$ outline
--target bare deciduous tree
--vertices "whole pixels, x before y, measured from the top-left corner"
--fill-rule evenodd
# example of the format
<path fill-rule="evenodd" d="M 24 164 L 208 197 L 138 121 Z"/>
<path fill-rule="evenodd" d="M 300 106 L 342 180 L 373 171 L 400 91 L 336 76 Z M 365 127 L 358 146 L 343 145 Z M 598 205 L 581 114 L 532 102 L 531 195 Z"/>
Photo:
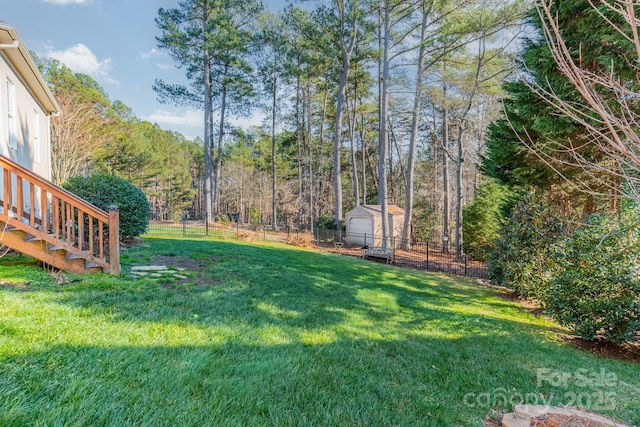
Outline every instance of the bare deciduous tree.
<path fill-rule="evenodd" d="M 565 99 L 544 82 L 532 82 L 524 76 L 523 80 L 535 93 L 560 112 L 584 127 L 589 137 L 586 141 L 549 141 L 545 151 L 537 148 L 526 134 L 521 138 L 522 142 L 533 150 L 537 156 L 575 187 L 593 194 L 602 194 L 605 187 L 607 195 L 618 195 L 640 201 L 640 115 L 638 104 L 640 95 L 637 91 L 638 79 L 622 79 L 612 60 L 609 66 L 596 70 L 588 68 L 582 61 L 582 52 L 575 54 L 575 47 L 568 46 L 563 35 L 563 30 L 553 9 L 554 0 L 538 0 L 535 5 L 539 16 L 544 37 L 559 71 L 564 75 L 580 97 L 579 101 Z M 638 32 L 639 19 L 636 15 L 640 2 L 636 0 L 589 0 L 589 4 L 608 27 L 612 36 L 621 37 L 630 47 L 623 61 L 637 73 L 640 62 L 640 36 Z M 569 179 L 562 171 L 563 166 L 579 167 L 593 180 L 579 182 Z M 592 154 L 594 150 L 600 154 L 596 162 Z M 620 185 L 621 181 L 628 185 Z"/>
<path fill-rule="evenodd" d="M 62 90 L 55 90 L 56 99 L 61 108 L 61 114 L 51 119 L 52 181 L 59 186 L 70 178 L 79 174 L 82 168 L 91 158 L 112 136 L 108 131 L 108 122 L 101 114 L 101 110 L 96 107 L 96 103 L 86 99 L 78 92 Z"/>

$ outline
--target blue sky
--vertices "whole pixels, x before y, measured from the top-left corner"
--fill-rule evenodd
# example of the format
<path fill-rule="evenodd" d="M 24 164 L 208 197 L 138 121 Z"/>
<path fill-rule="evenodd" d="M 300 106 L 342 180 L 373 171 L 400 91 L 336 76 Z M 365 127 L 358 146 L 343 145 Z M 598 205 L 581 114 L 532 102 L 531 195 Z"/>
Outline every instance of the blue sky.
<path fill-rule="evenodd" d="M 156 77 L 171 83 L 185 83 L 184 71 L 177 69 L 169 56 L 158 49 L 155 38 L 159 33 L 154 21 L 159 8 L 177 8 L 179 0 L 21 0 L 5 2 L 0 10 L 0 20 L 15 27 L 28 49 L 43 57 L 55 58 L 63 62 L 74 71 L 90 75 L 102 86 L 112 100 L 120 100 L 130 107 L 138 118 L 156 123 L 162 128 L 177 131 L 190 138 L 202 135 L 202 112 L 188 107 L 176 107 L 158 102 L 152 86 Z M 284 5 L 285 0 L 266 0 L 265 5 L 274 12 Z M 237 125 L 260 122 L 261 112 L 255 111 L 255 118 L 238 121 Z"/>

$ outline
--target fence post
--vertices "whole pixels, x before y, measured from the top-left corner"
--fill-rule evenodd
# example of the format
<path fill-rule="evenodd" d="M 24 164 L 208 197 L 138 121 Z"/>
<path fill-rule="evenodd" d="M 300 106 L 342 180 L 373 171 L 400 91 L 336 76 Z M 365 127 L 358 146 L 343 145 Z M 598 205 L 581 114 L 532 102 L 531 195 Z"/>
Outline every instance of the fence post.
<path fill-rule="evenodd" d="M 186 215 L 184 216 L 183 217 L 183 222 L 182 220 L 183 228 L 183 237 L 186 237 L 186 227 L 187 219 Z"/>
<path fill-rule="evenodd" d="M 391 264 L 394 264 L 395 262 L 395 251 L 396 247 L 395 242 L 396 244 L 396 240 L 395 236 L 392 235 L 390 239 L 390 241 L 391 247 L 393 251 L 392 252 L 393 255 L 392 256 Z"/>
<path fill-rule="evenodd" d="M 362 246 L 367 246 L 367 233 L 364 233 L 364 245 Z"/>
<path fill-rule="evenodd" d="M 109 205 L 109 273 L 113 275 L 120 275 L 120 253 L 119 230 L 119 208 L 115 204 Z"/>
<path fill-rule="evenodd" d="M 239 222 L 240 221 L 236 222 L 236 239 L 239 239 Z"/>
<path fill-rule="evenodd" d="M 426 266 L 425 270 L 428 270 L 429 268 L 429 246 L 428 242 L 429 241 L 425 242 L 426 261 Z"/>
<path fill-rule="evenodd" d="M 205 236 L 209 237 L 209 213 L 207 212 L 206 211 L 204 216 L 205 224 Z"/>
<path fill-rule="evenodd" d="M 466 253 L 464 256 L 463 254 L 464 264 L 464 275 L 467 276 L 467 258 Z"/>

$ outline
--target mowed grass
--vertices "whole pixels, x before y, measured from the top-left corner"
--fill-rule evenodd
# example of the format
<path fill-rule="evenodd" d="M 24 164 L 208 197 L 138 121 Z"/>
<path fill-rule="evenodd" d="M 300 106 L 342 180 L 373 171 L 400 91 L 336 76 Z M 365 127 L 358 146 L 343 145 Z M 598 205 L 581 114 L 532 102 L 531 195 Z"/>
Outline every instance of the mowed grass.
<path fill-rule="evenodd" d="M 125 250 L 122 260 L 125 272 L 133 265 L 149 265 L 156 255 L 180 265 L 190 264 L 183 278 L 139 279 L 101 275 L 72 277 L 77 281 L 62 286 L 27 257 L 7 254 L 0 262 L 0 426 L 479 426 L 488 412 L 511 410 L 519 402 L 581 405 L 640 425 L 640 365 L 602 359 L 562 344 L 558 326 L 500 297 L 499 291 L 479 286 L 475 281 L 396 268 L 352 258 L 314 252 L 278 244 L 177 239 L 147 238 L 142 245 Z"/>

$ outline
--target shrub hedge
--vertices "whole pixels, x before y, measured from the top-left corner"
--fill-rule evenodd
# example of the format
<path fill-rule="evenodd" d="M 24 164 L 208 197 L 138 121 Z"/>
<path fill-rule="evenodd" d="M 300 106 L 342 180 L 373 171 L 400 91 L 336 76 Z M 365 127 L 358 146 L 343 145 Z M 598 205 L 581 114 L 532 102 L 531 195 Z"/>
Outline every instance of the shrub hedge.
<path fill-rule="evenodd" d="M 520 296 L 538 299 L 547 312 L 561 324 L 568 327 L 578 336 L 588 340 L 602 338 L 615 343 L 636 340 L 640 327 L 640 214 L 637 208 L 629 208 L 620 215 L 600 214 L 590 216 L 585 222 L 569 233 L 559 219 L 552 217 L 549 207 L 527 194 L 520 200 L 513 210 L 511 218 L 501 231 L 501 236 L 488 260 L 489 277 L 496 283 L 514 289 Z"/>

